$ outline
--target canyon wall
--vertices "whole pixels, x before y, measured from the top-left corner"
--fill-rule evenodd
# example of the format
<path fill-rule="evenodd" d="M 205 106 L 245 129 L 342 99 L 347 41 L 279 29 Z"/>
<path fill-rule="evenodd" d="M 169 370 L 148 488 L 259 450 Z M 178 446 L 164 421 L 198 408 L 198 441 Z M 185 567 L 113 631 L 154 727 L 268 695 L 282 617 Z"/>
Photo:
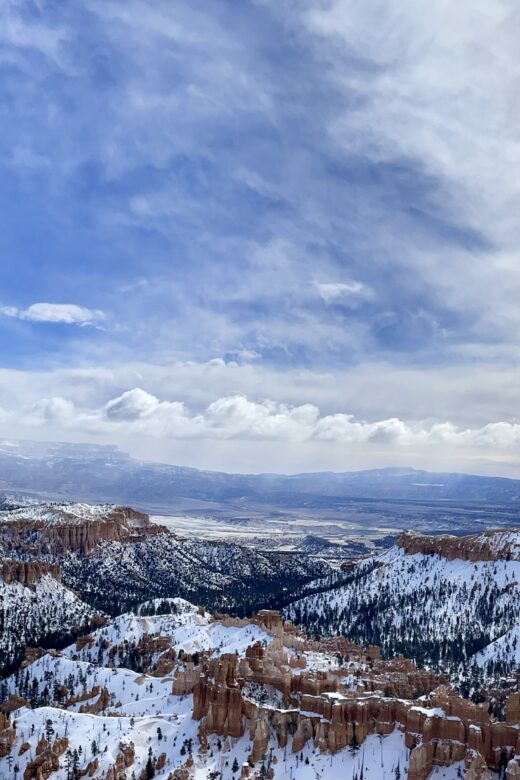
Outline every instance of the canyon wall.
<path fill-rule="evenodd" d="M 59 581 L 61 578 L 61 569 L 58 565 L 41 562 L 28 562 L 20 561 L 4 560 L 0 562 L 0 575 L 5 583 L 8 584 L 19 581 L 22 585 L 30 587 L 40 580 L 43 576 L 48 575 Z"/>

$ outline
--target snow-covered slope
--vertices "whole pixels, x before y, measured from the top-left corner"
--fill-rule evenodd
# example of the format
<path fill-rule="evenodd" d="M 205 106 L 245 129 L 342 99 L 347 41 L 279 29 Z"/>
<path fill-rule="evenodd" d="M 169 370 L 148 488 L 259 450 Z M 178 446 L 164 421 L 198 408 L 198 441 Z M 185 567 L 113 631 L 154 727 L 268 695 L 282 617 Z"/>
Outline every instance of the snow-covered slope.
<path fill-rule="evenodd" d="M 173 697 L 161 714 L 154 713 L 141 717 L 106 717 L 83 714 L 47 707 L 34 710 L 22 709 L 17 714 L 15 756 L 22 745 L 26 746 L 23 754 L 16 758 L 20 778 L 24 776 L 28 763 L 35 757 L 38 744 L 44 735 L 52 729 L 51 740 L 67 737 L 67 748 L 59 759 L 59 767 L 52 776 L 53 780 L 68 780 L 67 765 L 72 763 L 76 754 L 78 769 L 83 770 L 97 760 L 95 777 L 103 777 L 114 765 L 122 750 L 131 745 L 132 763 L 126 776 L 130 778 L 133 771 L 136 778 L 144 771 L 150 754 L 156 760 L 164 753 L 164 765 L 152 775 L 159 780 L 166 780 L 174 770 L 189 762 L 189 751 L 193 749 L 190 780 L 237 780 L 240 774 L 238 768 L 246 764 L 251 745 L 248 735 L 238 739 L 224 739 L 214 736 L 209 738 L 207 753 L 198 753 L 197 722 L 191 719 L 190 697 Z M 363 776 L 364 780 L 395 780 L 397 767 L 404 779 L 409 752 L 404 745 L 404 735 L 397 730 L 383 738 L 373 735 L 367 738 L 362 749 L 355 752 L 343 751 L 333 756 L 318 753 L 308 744 L 296 755 L 275 746 L 274 741 L 268 760 L 275 772 L 274 778 L 300 780 L 338 780 Z M 437 780 L 458 780 L 457 764 L 431 776 Z M 5 757 L 0 760 L 0 777 L 12 777 Z"/>
<path fill-rule="evenodd" d="M 115 509 L 115 505 L 107 504 L 92 505 L 86 503 L 68 502 L 64 503 L 48 502 L 43 503 L 31 501 L 15 509 L 0 512 L 0 522 L 14 522 L 22 520 L 30 520 L 41 521 L 47 524 L 72 523 L 81 524 L 89 522 L 102 520 L 109 512 Z"/>
<path fill-rule="evenodd" d="M 58 780 L 68 780 L 76 775 L 112 780 L 157 778 L 161 780 L 230 780 L 271 778 L 275 780 L 405 780 L 409 767 L 418 762 L 411 747 L 435 729 L 434 720 L 460 722 L 458 716 L 446 716 L 447 704 L 391 698 L 381 692 L 386 666 L 349 660 L 350 680 L 346 680 L 333 643 L 309 643 L 281 623 L 276 613 L 266 612 L 254 622 L 226 618 L 214 620 L 207 612 L 179 598 L 145 603 L 135 613 L 122 615 L 60 653 L 49 651 L 6 680 L 0 687 L 4 709 L 14 710 L 8 723 L 0 713 L 0 778 L 33 778 L 50 776 Z M 113 650 L 134 645 L 144 652 L 160 637 L 175 658 L 171 674 L 154 676 L 120 666 L 125 657 Z M 454 760 L 453 745 L 458 745 L 456 754 L 472 758 L 473 754 L 456 740 L 460 732 L 455 725 L 452 735 L 446 725 L 444 752 L 448 766 L 435 766 L 419 776 L 432 780 L 457 780 L 464 777 L 464 760 Z M 318 734 L 336 724 L 338 736 L 350 707 L 359 712 L 349 741 L 331 751 Z M 174 693 L 180 674 L 190 669 L 199 676 L 191 689 Z M 256 677 L 238 680 L 229 671 L 240 666 L 246 675 L 261 661 Z M 362 695 L 363 678 L 356 679 L 356 669 L 372 675 L 372 687 Z M 193 653 L 205 655 L 205 665 L 194 669 Z M 337 679 L 341 689 L 330 693 L 324 682 Z M 206 701 L 211 702 L 206 717 L 195 713 Z M 282 692 L 288 684 L 292 694 L 289 708 Z M 276 677 L 277 663 L 282 663 L 283 675 Z M 365 735 L 356 740 L 356 723 Z M 219 675 L 211 689 L 212 669 Z M 284 656 L 285 640 L 289 642 L 289 654 Z M 293 724 L 285 733 L 281 723 Z M 240 716 L 238 731 L 233 712 Z M 220 713 L 223 731 L 216 724 Z M 31 707 L 12 697 L 22 697 Z M 273 725 L 265 731 L 261 723 Z M 321 705 L 327 713 L 319 716 Z M 286 733 L 287 745 L 280 739 Z"/>
<path fill-rule="evenodd" d="M 483 650 L 479 652 L 474 656 L 474 660 L 479 666 L 484 667 L 495 664 L 499 667 L 509 668 L 513 669 L 520 668 L 520 624 L 518 623 L 508 631 L 490 644 Z M 517 619 L 520 620 L 520 615 Z"/>
<path fill-rule="evenodd" d="M 111 777 L 118 760 L 122 777 L 141 777 L 152 762 L 155 778 L 184 777 L 183 768 L 190 780 L 238 780 L 241 766 L 249 766 L 252 743 L 247 729 L 243 737 L 227 738 L 208 733 L 205 751 L 199 741 L 199 722 L 192 719 L 193 699 L 192 694 L 172 696 L 172 677 L 158 678 L 119 667 L 120 658 L 110 652 L 123 643 L 133 644 L 147 637 L 167 637 L 177 653 L 203 650 L 219 655 L 230 653 L 244 656 L 246 648 L 258 641 L 269 644 L 273 638 L 257 625 L 224 626 L 220 621 L 214 622 L 209 614 L 181 599 L 143 605 L 139 611 L 145 613 L 162 608 L 172 610 L 167 615 L 121 615 L 91 635 L 91 643 L 78 654 L 75 643 L 59 654 L 46 654 L 9 678 L 2 686 L 2 699 L 15 694 L 29 700 L 33 709 L 23 707 L 12 715 L 16 720 L 15 741 L 9 757 L 0 758 L 0 777 L 9 777 L 14 768 L 13 755 L 20 778 L 36 769 L 37 763 L 54 751 L 54 777 L 58 780 L 68 780 L 72 766 L 98 777 Z M 363 777 L 367 780 L 395 780 L 397 768 L 405 775 L 409 754 L 403 734 L 396 730 L 386 737 L 368 736 L 361 749 L 342 751 L 336 755 L 320 754 L 309 741 L 297 753 L 280 748 L 273 732 L 265 761 L 259 762 L 256 772 L 272 769 L 275 778 L 339 780 L 344 777 Z M 455 768 L 450 768 L 447 778 L 456 778 Z M 265 776 L 251 771 L 249 778 Z M 96 659 L 93 664 L 78 657 Z M 105 666 L 110 655 L 111 668 Z"/>
<path fill-rule="evenodd" d="M 11 665 L 23 656 L 26 647 L 37 645 L 43 640 L 49 640 L 52 636 L 55 642 L 72 631 L 85 629 L 99 614 L 48 573 L 29 587 L 18 581 L 6 583 L 0 576 L 0 668 Z"/>
<path fill-rule="evenodd" d="M 301 588 L 314 579 L 330 574 L 331 569 L 325 562 L 311 559 L 303 554 L 288 555 L 262 552 L 231 543 L 198 541 L 191 539 L 183 539 L 167 531 L 159 534 L 146 535 L 140 540 L 102 542 L 86 556 L 79 552 L 70 552 L 62 560 L 64 581 L 72 588 L 80 592 L 92 604 L 113 614 L 133 608 L 140 602 L 156 597 L 180 596 L 220 611 L 248 613 L 271 602 L 282 594 L 286 595 Z"/>
<path fill-rule="evenodd" d="M 519 653 L 517 637 L 520 612 L 520 560 L 508 559 L 474 561 L 457 558 L 452 561 L 438 554 L 407 554 L 403 547 L 395 546 L 386 553 L 357 565 L 348 584 L 321 594 L 312 595 L 296 602 L 286 609 L 286 615 L 316 635 L 345 635 L 354 641 L 378 644 L 389 655 L 401 652 L 422 665 L 428 665 L 458 675 L 466 675 L 477 665 L 486 676 L 513 670 L 518 662 Z M 517 541 L 518 533 L 508 535 L 508 551 Z M 497 549 L 504 540 L 501 533 Z"/>
<path fill-rule="evenodd" d="M 161 647 L 146 659 L 149 667 L 153 668 L 162 653 L 171 649 L 177 653 L 194 654 L 203 651 L 216 651 L 220 654 L 225 653 L 236 653 L 243 656 L 247 647 L 257 641 L 267 642 L 272 639 L 257 625 L 249 624 L 243 627 L 225 626 L 212 620 L 211 615 L 183 599 L 171 599 L 172 609 L 171 614 L 155 615 L 142 615 L 131 613 L 125 613 L 111 620 L 104 626 L 90 634 L 90 642 L 78 648 L 75 642 L 62 651 L 67 657 L 103 664 L 114 664 L 118 666 L 130 663 L 135 656 L 133 652 L 142 642 L 143 637 L 154 639 L 161 638 L 166 640 Z M 149 603 L 141 606 L 140 611 L 148 611 Z M 142 665 L 142 653 L 139 659 Z"/>

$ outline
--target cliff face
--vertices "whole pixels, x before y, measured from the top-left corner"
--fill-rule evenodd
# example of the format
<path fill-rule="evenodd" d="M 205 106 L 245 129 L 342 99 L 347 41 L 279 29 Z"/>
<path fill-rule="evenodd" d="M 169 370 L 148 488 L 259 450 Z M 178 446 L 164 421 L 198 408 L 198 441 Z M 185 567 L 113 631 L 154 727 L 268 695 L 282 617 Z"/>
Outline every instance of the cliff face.
<path fill-rule="evenodd" d="M 138 540 L 146 536 L 161 533 L 163 529 L 150 523 L 149 516 L 129 507 L 109 506 L 102 512 L 77 514 L 64 508 L 45 514 L 19 510 L 0 524 L 0 546 L 6 551 L 26 552 L 34 556 L 43 555 L 62 555 L 68 552 L 80 552 L 86 555 L 102 542 L 111 541 Z"/>
<path fill-rule="evenodd" d="M 4 582 L 8 584 L 15 582 L 19 582 L 25 586 L 31 587 L 44 576 L 49 575 L 60 582 L 61 578 L 61 570 L 58 565 L 41 562 L 32 562 L 12 561 L 9 560 L 5 561 L 0 561 L 0 574 Z"/>
<path fill-rule="evenodd" d="M 520 560 L 520 544 L 518 540 L 519 528 L 509 530 L 489 530 L 479 534 L 469 536 L 459 537 L 445 535 L 435 536 L 428 536 L 412 532 L 401 533 L 396 540 L 396 544 L 408 554 L 439 555 L 448 560 L 460 559 L 473 562 L 503 560 Z"/>

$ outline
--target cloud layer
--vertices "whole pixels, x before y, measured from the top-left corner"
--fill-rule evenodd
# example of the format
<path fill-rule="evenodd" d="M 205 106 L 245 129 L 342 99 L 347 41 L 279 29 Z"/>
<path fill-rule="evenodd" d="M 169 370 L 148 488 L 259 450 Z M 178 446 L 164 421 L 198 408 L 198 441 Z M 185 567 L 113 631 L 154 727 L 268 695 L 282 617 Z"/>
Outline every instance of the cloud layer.
<path fill-rule="evenodd" d="M 410 423 L 395 417 L 373 421 L 359 420 L 346 411 L 323 415 L 317 406 L 310 404 L 295 406 L 277 403 L 268 399 L 254 401 L 237 394 L 218 398 L 199 412 L 192 411 L 181 401 L 163 400 L 136 386 L 96 408 L 77 407 L 71 400 L 60 397 L 41 399 L 25 411 L 21 419 L 14 413 L 15 421 L 29 428 L 59 427 L 64 430 L 88 434 L 101 434 L 116 437 L 146 437 L 167 440 L 219 440 L 266 441 L 279 444 L 323 442 L 348 447 L 368 446 L 384 452 L 396 449 L 424 454 L 431 449 L 444 451 L 448 460 L 458 449 L 464 452 L 492 450 L 496 457 L 505 454 L 517 454 L 520 446 L 520 424 L 503 421 L 487 424 L 479 428 L 460 428 L 448 422 L 428 423 L 424 421 Z M 4 423 L 9 421 L 10 413 L 3 409 Z"/>

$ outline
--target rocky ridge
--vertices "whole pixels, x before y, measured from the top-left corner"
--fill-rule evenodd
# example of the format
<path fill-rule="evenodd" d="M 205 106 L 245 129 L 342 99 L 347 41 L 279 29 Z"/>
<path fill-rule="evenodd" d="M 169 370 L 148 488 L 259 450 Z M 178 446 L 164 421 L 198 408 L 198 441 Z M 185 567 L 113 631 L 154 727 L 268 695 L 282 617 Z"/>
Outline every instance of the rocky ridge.
<path fill-rule="evenodd" d="M 420 670 L 401 657 L 385 663 L 381 660 L 378 647 L 363 649 L 341 638 L 333 643 L 311 642 L 296 632 L 291 624 L 283 624 L 278 613 L 263 612 L 253 618 L 274 638 L 267 647 L 256 645 L 249 648 L 242 660 L 230 655 L 213 659 L 201 668 L 201 676 L 194 688 L 193 718 L 200 721 L 200 737 L 203 750 L 209 731 L 224 737 L 241 737 L 249 723 L 249 735 L 252 742 L 251 762 L 256 763 L 267 753 L 270 734 L 274 731 L 280 747 L 285 748 L 289 742 L 293 753 L 298 753 L 309 740 L 318 750 L 333 753 L 363 742 L 369 734 L 389 735 L 396 727 L 404 732 L 406 746 L 410 749 L 408 780 L 427 780 L 434 766 L 448 766 L 455 762 L 464 762 L 467 778 L 488 777 L 486 766 L 497 772 L 506 763 L 510 764 L 507 777 L 515 777 L 517 763 L 514 755 L 520 754 L 519 708 L 520 696 L 517 692 L 509 697 L 506 723 L 500 723 L 491 718 L 486 708 L 461 699 L 435 675 Z M 326 672 L 307 670 L 306 655 L 309 650 L 329 653 L 333 651 L 364 669 L 353 686 L 343 683 L 349 666 Z M 283 694 L 283 709 L 260 705 L 243 694 L 247 682 L 274 687 Z M 413 701 L 419 692 L 425 692 L 418 701 Z"/>
<path fill-rule="evenodd" d="M 62 556 L 70 552 L 89 553 L 102 542 L 133 540 L 143 538 L 147 535 L 164 532 L 166 530 L 151 524 L 148 516 L 131 508 L 112 505 L 91 506 L 84 504 L 33 504 L 0 513 L 0 548 L 7 552 L 37 556 Z"/>

